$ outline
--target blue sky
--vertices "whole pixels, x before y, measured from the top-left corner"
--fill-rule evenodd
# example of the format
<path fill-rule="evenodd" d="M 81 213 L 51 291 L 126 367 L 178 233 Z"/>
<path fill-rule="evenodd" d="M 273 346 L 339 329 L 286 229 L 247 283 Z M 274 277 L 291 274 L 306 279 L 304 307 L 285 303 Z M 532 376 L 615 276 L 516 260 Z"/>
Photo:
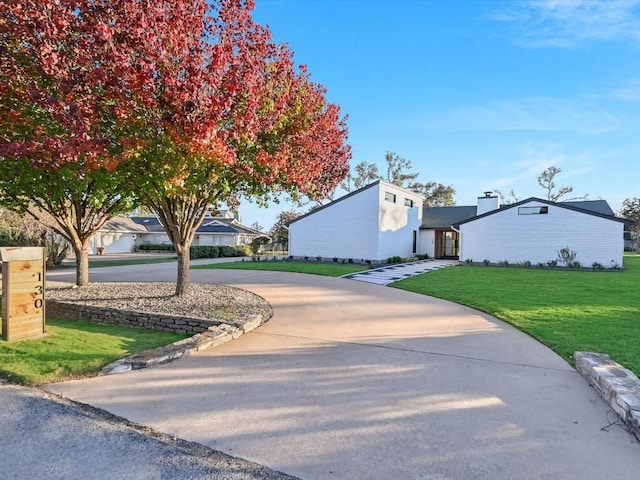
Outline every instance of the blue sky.
<path fill-rule="evenodd" d="M 348 115 L 349 141 L 353 150 L 352 166 L 361 161 L 378 164 L 383 173 L 385 151 L 391 151 L 411 161 L 421 181 L 434 181 L 455 187 L 457 205 L 472 205 L 483 191 L 498 189 L 507 194 L 512 188 L 519 197 L 544 196 L 536 178 L 548 165 L 561 168 L 557 184 L 574 186 L 574 194 L 606 199 L 617 210 L 625 198 L 640 195 L 640 0 L 451 1 L 425 0 L 256 0 L 255 20 L 270 27 L 276 42 L 289 44 L 298 63 L 307 65 L 313 80 L 326 86 L 328 101 L 339 104 L 343 113 Z M 286 202 L 262 210 L 244 201 L 239 211 L 244 224 L 257 222 L 268 230 L 279 211 L 292 207 Z"/>

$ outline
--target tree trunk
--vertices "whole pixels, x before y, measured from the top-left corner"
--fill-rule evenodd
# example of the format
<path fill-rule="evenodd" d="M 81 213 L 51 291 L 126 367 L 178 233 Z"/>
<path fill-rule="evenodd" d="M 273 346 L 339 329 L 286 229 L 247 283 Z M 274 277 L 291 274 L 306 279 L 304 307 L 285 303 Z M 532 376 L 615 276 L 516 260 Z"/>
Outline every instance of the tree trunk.
<path fill-rule="evenodd" d="M 190 282 L 190 244 L 188 245 L 176 245 L 177 259 L 177 278 L 175 296 L 183 296 L 188 293 Z"/>
<path fill-rule="evenodd" d="M 76 245 L 74 241 L 73 247 L 76 259 L 76 285 L 79 287 L 84 287 L 88 286 L 89 282 L 89 269 L 88 246 L 86 243 L 81 245 Z"/>

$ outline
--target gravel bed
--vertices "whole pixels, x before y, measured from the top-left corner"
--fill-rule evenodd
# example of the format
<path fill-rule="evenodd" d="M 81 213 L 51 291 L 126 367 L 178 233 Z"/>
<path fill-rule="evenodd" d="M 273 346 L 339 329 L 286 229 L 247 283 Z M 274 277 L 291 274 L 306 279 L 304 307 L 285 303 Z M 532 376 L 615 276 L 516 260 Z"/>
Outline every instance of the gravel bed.
<path fill-rule="evenodd" d="M 165 282 L 143 283 L 126 283 L 122 282 L 96 283 L 80 288 L 65 283 L 47 282 L 46 294 L 48 298 L 56 300 L 94 306 L 154 313 L 179 315 L 210 320 L 218 320 L 223 322 L 234 323 L 260 315 L 269 319 L 273 310 L 265 299 L 251 292 L 227 285 L 213 284 L 191 284 L 187 295 L 179 297 L 175 296 L 175 283 Z"/>

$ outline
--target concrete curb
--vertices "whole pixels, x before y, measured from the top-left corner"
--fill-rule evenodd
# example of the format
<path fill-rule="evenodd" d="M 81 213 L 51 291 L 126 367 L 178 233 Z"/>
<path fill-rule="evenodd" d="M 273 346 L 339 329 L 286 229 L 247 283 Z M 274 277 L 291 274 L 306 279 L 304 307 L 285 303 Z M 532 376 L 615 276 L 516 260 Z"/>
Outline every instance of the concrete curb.
<path fill-rule="evenodd" d="M 255 329 L 269 320 L 262 315 L 257 315 L 239 326 L 227 324 L 209 327 L 206 331 L 163 347 L 136 353 L 106 365 L 102 370 L 102 375 L 109 375 L 139 369 L 146 368 L 172 361 L 197 352 L 223 344 Z"/>
<path fill-rule="evenodd" d="M 226 324 L 209 327 L 206 332 L 198 333 L 191 337 L 170 344 L 164 347 L 155 348 L 134 354 L 111 363 L 102 369 L 103 376 L 151 367 L 176 360 L 208 348 L 212 348 L 237 338 L 265 323 L 268 319 L 261 315 L 257 315 L 239 326 Z"/>
<path fill-rule="evenodd" d="M 603 398 L 620 417 L 633 435 L 640 441 L 640 379 L 632 372 L 619 364 L 612 361 L 608 355 L 600 353 L 586 352 L 575 352 L 576 368 L 585 378 L 600 394 Z"/>

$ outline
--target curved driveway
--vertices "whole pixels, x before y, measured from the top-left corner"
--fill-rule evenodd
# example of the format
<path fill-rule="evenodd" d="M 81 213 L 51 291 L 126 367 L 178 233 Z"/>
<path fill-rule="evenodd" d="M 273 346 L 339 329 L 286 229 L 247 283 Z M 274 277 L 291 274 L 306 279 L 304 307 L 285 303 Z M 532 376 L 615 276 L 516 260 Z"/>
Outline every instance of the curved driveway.
<path fill-rule="evenodd" d="M 572 479 L 635 478 L 640 470 L 640 445 L 617 425 L 601 429 L 617 419 L 602 400 L 564 360 L 531 338 L 495 318 L 455 304 L 395 289 L 342 279 L 299 274 L 224 270 L 192 270 L 192 281 L 232 284 L 258 293 L 271 302 L 276 315 L 266 325 L 230 343 L 160 367 L 110 376 L 50 385 L 46 389 L 162 431 L 306 479 Z M 92 270 L 91 281 L 174 281 L 175 263 Z"/>

